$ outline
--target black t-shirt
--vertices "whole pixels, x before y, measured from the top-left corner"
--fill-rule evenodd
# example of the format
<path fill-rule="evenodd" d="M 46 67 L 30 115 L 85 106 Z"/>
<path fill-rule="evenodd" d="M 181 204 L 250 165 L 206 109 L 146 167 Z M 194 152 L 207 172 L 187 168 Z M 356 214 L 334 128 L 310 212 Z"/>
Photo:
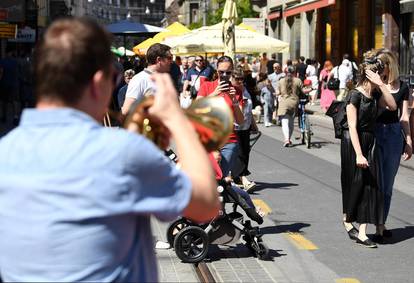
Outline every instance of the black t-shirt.
<path fill-rule="evenodd" d="M 395 123 L 399 122 L 401 113 L 399 113 L 399 110 L 404 100 L 409 100 L 409 88 L 406 82 L 400 82 L 400 87 L 399 91 L 395 93 L 391 93 L 394 98 L 397 105 L 397 110 L 393 111 L 383 108 L 379 109 L 377 120 L 378 123 L 388 124 Z"/>
<path fill-rule="evenodd" d="M 302 81 L 303 82 L 305 80 L 306 74 L 307 65 L 303 63 L 298 63 L 296 66 L 296 70 L 298 74 L 298 76 Z"/>
<path fill-rule="evenodd" d="M 268 61 L 267 64 L 267 74 L 272 74 L 274 72 L 273 67 L 274 63 L 278 62 L 277 61 L 272 59 Z"/>
<path fill-rule="evenodd" d="M 352 90 L 349 94 L 348 103 L 352 104 L 358 109 L 357 114 L 357 126 L 358 132 L 373 132 L 375 131 L 377 112 L 377 102 L 380 97 L 381 93 L 374 93 L 372 98 L 367 97 L 357 90 Z"/>

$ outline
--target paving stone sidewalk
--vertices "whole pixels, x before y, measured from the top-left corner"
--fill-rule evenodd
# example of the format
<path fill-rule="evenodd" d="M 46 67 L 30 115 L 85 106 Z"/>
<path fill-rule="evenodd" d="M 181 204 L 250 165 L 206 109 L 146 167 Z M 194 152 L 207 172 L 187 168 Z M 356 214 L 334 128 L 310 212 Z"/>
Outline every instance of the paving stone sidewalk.
<path fill-rule="evenodd" d="M 275 277 L 269 269 L 263 264 L 264 262 L 254 257 L 248 248 L 244 245 L 241 239 L 236 245 L 223 246 L 210 245 L 209 250 L 208 257 L 205 262 L 216 282 L 276 282 Z M 191 264 L 186 264 L 181 262 L 176 255 L 173 249 L 156 249 L 156 254 L 158 262 L 159 278 L 160 282 L 199 282 L 195 270 Z M 155 240 L 166 241 L 166 231 L 169 223 L 162 223 L 154 219 L 152 222 L 153 233 Z M 270 220 L 265 220 L 264 226 L 271 224 Z M 267 246 L 273 246 L 270 242 Z"/>

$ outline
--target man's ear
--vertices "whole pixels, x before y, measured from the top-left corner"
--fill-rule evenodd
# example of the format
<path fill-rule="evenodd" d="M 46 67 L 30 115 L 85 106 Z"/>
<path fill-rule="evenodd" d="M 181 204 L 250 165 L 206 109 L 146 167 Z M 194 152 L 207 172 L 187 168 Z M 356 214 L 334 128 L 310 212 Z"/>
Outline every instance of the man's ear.
<path fill-rule="evenodd" d="M 101 91 L 104 86 L 105 78 L 104 72 L 102 70 L 98 70 L 94 75 L 91 82 L 91 94 L 94 100 L 95 99 L 99 99 L 100 97 Z"/>

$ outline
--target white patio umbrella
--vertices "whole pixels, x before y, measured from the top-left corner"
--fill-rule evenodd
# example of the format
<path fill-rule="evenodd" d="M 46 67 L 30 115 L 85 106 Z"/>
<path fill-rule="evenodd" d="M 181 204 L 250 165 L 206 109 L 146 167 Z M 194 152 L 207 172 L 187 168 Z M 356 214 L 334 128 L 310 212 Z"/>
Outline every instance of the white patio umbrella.
<path fill-rule="evenodd" d="M 235 53 L 235 21 L 238 17 L 237 12 L 237 8 L 235 0 L 226 0 L 222 16 L 222 25 L 223 29 L 222 32 L 224 48 L 224 54 L 234 59 Z"/>
<path fill-rule="evenodd" d="M 174 54 L 192 54 L 215 53 L 224 53 L 225 51 L 222 33 L 224 24 L 220 23 L 215 25 L 202 27 L 184 35 L 166 39 L 163 43 L 171 47 Z M 289 52 L 289 43 L 255 32 L 250 31 L 237 25 L 235 28 L 235 53 L 258 53 L 263 52 L 274 53 Z"/>

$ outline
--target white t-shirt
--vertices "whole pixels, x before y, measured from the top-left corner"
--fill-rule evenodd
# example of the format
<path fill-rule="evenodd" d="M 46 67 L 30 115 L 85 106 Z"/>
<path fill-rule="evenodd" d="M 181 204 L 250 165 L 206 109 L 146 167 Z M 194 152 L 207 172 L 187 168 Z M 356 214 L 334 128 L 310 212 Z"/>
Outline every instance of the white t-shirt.
<path fill-rule="evenodd" d="M 318 81 L 317 72 L 315 66 L 311 65 L 308 65 L 306 71 L 306 75 L 307 79 L 309 79 L 312 83 L 312 89 L 318 89 Z"/>
<path fill-rule="evenodd" d="M 347 63 L 348 62 L 343 63 L 339 66 L 335 67 L 332 71 L 334 75 L 334 78 L 339 78 L 340 82 L 339 88 L 342 89 L 346 88 L 346 84 L 347 82 L 352 80 L 353 76 L 352 70 Z"/>
<path fill-rule="evenodd" d="M 150 78 L 152 72 L 146 69 L 144 69 L 144 70 L 134 76 L 129 83 L 125 97 L 128 98 L 126 97 L 134 98 L 139 101 L 143 99 L 145 95 L 148 91 L 153 91 L 155 94 L 156 88 L 155 84 Z"/>

